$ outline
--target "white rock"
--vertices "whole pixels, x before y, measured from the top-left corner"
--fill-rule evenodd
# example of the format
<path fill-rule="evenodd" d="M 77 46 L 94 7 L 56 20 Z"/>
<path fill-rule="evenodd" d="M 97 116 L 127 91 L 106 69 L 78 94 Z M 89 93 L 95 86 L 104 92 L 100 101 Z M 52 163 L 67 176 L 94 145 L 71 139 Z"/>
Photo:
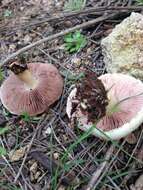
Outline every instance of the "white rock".
<path fill-rule="evenodd" d="M 143 15 L 138 13 L 137 13 L 132 12 L 130 16 L 125 19 L 113 29 L 113 31 L 105 38 L 101 41 L 102 50 L 104 57 L 104 61 L 106 65 L 107 71 L 112 73 L 114 72 L 118 72 L 127 73 L 132 75 L 139 79 L 143 80 Z"/>

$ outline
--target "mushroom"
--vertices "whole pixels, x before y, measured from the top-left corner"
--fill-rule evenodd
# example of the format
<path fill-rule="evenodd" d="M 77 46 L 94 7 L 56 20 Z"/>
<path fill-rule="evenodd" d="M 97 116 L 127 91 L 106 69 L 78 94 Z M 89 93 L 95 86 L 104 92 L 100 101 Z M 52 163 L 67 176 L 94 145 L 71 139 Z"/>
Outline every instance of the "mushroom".
<path fill-rule="evenodd" d="M 93 79 L 94 86 L 90 89 L 84 84 L 84 94 L 89 93 L 89 89 L 91 92 L 95 91 L 100 93 L 92 97 L 93 101 L 96 105 L 90 105 L 89 111 L 85 108 L 89 107 L 89 101 L 80 97 L 84 95 L 77 93 L 80 91 L 78 86 L 73 89 L 68 97 L 66 111 L 69 118 L 77 121 L 78 122 L 77 126 L 82 130 L 87 131 L 93 126 L 95 126 L 92 131 L 92 134 L 101 138 L 109 140 L 116 140 L 125 137 L 131 133 L 140 126 L 143 122 L 143 83 L 139 80 L 134 78 L 134 77 L 123 74 L 116 73 L 112 74 L 106 74 L 102 75 L 98 78 L 105 88 L 105 90 L 100 88 L 99 87 L 96 79 L 92 77 Z M 73 112 L 72 108 L 74 102 L 78 102 Z M 99 104 L 97 101 L 97 96 L 101 97 L 101 101 Z M 95 110 L 100 113 L 100 117 L 94 114 Z M 91 110 L 95 119 L 89 117 Z M 102 100 L 103 95 L 101 94 L 105 94 L 104 97 L 105 101 Z M 97 83 L 98 89 L 95 89 Z M 82 83 L 85 83 L 85 79 L 84 81 Z M 91 74 L 89 77 L 91 78 Z"/>
<path fill-rule="evenodd" d="M 16 62 L 13 62 L 9 67 L 12 72 L 9 76 L 4 82 L 0 88 L 0 95 L 1 101 L 5 108 L 6 108 L 12 113 L 18 115 L 20 115 L 25 112 L 32 116 L 39 114 L 45 111 L 52 104 L 57 100 L 58 100 L 62 93 L 63 85 L 63 81 L 61 76 L 56 67 L 50 64 L 38 63 L 29 63 L 28 65 L 20 64 Z"/>

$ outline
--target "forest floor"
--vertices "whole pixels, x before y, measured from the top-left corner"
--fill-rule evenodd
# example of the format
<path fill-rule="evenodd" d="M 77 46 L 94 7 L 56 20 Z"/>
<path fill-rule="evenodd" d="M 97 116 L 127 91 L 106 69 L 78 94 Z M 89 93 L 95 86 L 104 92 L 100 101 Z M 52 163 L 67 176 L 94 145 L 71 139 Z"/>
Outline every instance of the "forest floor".
<path fill-rule="evenodd" d="M 0 190 L 88 190 L 92 189 L 99 190 L 143 190 L 143 131 L 140 127 L 135 133 L 135 139 L 129 143 L 124 139 L 117 142 L 107 142 L 83 132 L 76 128 L 71 126 L 65 110 L 67 98 L 71 90 L 71 86 L 77 83 L 80 79 L 85 68 L 96 72 L 98 76 L 106 72 L 106 68 L 104 64 L 100 43 L 101 39 L 107 36 L 112 30 L 112 29 L 132 12 L 141 12 L 141 8 L 136 1 L 128 0 L 92 0 L 84 1 L 79 0 L 75 1 L 86 3 L 83 9 L 72 12 L 72 5 L 65 6 L 65 0 L 0 0 L 0 60 L 2 67 L 0 74 L 0 85 L 3 81 L 9 75 L 5 64 L 18 58 L 14 55 L 8 61 L 4 61 L 11 55 L 24 47 L 29 47 L 21 53 L 26 59 L 28 63 L 33 62 L 39 62 L 50 63 L 56 66 L 60 71 L 64 79 L 64 88 L 63 93 L 59 101 L 54 104 L 48 111 L 36 117 L 30 117 L 24 113 L 21 117 L 10 114 L 0 102 Z M 69 32 L 73 32 L 77 29 L 82 37 L 86 40 L 85 46 L 71 53 L 65 49 L 65 35 Z M 30 45 L 51 35 L 52 38 L 31 48 Z"/>

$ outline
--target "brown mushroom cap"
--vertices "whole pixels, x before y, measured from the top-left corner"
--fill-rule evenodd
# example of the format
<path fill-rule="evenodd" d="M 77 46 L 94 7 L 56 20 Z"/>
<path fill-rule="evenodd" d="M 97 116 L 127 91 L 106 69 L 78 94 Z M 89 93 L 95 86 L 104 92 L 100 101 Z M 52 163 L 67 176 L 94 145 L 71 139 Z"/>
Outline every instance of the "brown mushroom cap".
<path fill-rule="evenodd" d="M 32 89 L 28 86 L 14 74 L 13 73 L 5 80 L 0 89 L 0 97 L 3 104 L 11 113 L 19 115 L 25 112 L 32 116 L 35 115 L 39 114 L 43 112 L 52 104 L 57 100 L 58 100 L 61 95 L 63 87 L 63 81 L 61 76 L 59 72 L 56 67 L 50 64 L 38 63 L 28 63 L 28 68 L 36 82 L 36 86 Z"/>

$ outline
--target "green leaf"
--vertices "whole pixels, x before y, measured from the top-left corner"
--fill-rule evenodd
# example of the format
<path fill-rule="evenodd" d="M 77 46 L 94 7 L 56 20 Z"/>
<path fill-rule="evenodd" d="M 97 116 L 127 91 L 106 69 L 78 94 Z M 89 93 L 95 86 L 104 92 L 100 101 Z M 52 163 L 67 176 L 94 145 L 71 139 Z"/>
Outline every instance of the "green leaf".
<path fill-rule="evenodd" d="M 143 0 L 136 0 L 136 1 L 139 5 L 143 5 Z"/>
<path fill-rule="evenodd" d="M 70 52 L 71 53 L 76 52 L 76 48 L 74 47 L 69 50 Z"/>
<path fill-rule="evenodd" d="M 65 78 L 66 76 L 69 81 L 74 81 L 75 82 L 82 79 L 85 75 L 84 72 L 82 72 L 78 74 L 73 74 L 73 73 L 68 71 L 68 72 L 65 70 L 61 72 L 61 73 Z"/>
<path fill-rule="evenodd" d="M 64 37 L 64 41 L 67 42 L 72 42 L 73 40 L 72 33 L 69 34 L 68 34 Z"/>
<path fill-rule="evenodd" d="M 7 9 L 6 9 L 4 13 L 4 17 L 10 17 L 12 15 L 12 11 Z"/>
<path fill-rule="evenodd" d="M 31 118 L 30 116 L 27 112 L 23 112 L 21 115 L 21 116 L 23 120 L 23 121 L 28 122 L 32 119 Z"/>
<path fill-rule="evenodd" d="M 71 38 L 67 38 L 66 37 L 65 42 L 70 43 L 74 42 L 73 41 L 73 39 Z"/>
<path fill-rule="evenodd" d="M 87 43 L 86 37 L 83 35 L 82 35 L 80 31 L 76 31 L 73 33 L 71 33 L 67 35 L 64 37 L 65 44 L 65 48 L 68 52 L 69 50 L 69 53 L 73 53 L 78 51 L 82 48 L 85 47 L 85 46 Z"/>
<path fill-rule="evenodd" d="M 6 127 L 4 128 L 0 128 L 0 135 L 1 135 L 7 132 L 9 129 L 10 128 Z"/>
<path fill-rule="evenodd" d="M 0 147 L 0 156 L 4 155 L 8 154 L 7 153 L 6 149 L 1 146 Z"/>
<path fill-rule="evenodd" d="M 80 43 L 76 45 L 76 49 L 77 51 L 81 48 L 81 44 Z"/>
<path fill-rule="evenodd" d="M 76 31 L 74 35 L 75 40 L 76 39 L 80 39 L 82 35 L 81 34 L 79 31 Z"/>
<path fill-rule="evenodd" d="M 0 80 L 1 82 L 4 78 L 2 69 L 0 67 Z"/>

